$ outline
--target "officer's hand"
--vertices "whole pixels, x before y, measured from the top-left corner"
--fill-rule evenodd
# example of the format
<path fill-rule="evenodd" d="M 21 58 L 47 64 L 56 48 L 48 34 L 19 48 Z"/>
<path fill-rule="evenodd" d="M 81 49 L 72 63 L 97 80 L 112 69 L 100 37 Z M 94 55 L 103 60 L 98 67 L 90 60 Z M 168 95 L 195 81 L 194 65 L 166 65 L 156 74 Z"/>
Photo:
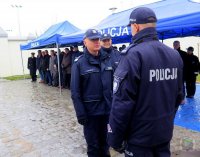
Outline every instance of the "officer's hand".
<path fill-rule="evenodd" d="M 117 147 L 113 148 L 114 150 L 121 154 L 125 152 L 125 142 L 123 142 L 121 146 L 122 147 Z"/>
<path fill-rule="evenodd" d="M 80 118 L 82 119 L 78 119 L 78 123 L 82 125 L 86 125 L 88 123 L 88 119 L 86 118 Z"/>
<path fill-rule="evenodd" d="M 118 148 L 113 148 L 114 150 L 121 154 L 125 152 L 125 147 L 122 147 Z"/>

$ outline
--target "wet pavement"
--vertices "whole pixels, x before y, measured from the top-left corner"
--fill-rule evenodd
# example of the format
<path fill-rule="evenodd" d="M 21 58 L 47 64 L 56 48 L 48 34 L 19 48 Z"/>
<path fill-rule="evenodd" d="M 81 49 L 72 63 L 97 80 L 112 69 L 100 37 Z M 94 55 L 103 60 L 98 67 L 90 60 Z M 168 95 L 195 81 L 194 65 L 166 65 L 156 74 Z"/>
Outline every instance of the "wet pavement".
<path fill-rule="evenodd" d="M 86 147 L 82 131 L 82 127 L 77 123 L 70 96 L 69 90 L 63 90 L 62 96 L 59 93 L 59 88 L 51 87 L 38 83 L 31 83 L 30 80 L 14 81 L 6 81 L 0 79 L 0 157 L 86 157 Z M 185 151 L 200 150 L 200 133 L 175 126 L 175 129 L 171 149 L 175 156 L 179 157 L 183 150 Z M 119 157 L 123 156 L 112 152 L 112 157 Z"/>

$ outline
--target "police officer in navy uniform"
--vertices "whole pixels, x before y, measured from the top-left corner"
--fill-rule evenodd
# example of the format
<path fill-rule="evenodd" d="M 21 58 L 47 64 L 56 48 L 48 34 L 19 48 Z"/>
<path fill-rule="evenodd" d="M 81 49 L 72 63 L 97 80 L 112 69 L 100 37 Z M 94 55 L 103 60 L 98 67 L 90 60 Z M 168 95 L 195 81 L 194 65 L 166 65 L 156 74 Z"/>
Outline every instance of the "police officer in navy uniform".
<path fill-rule="evenodd" d="M 111 61 L 112 62 L 112 66 L 114 69 L 114 71 L 117 67 L 120 60 L 120 52 L 113 48 L 112 45 L 112 36 L 111 38 L 110 34 L 104 33 L 103 35 L 102 33 L 101 40 L 101 45 L 102 49 L 108 53 Z"/>
<path fill-rule="evenodd" d="M 170 157 L 170 141 L 172 137 L 174 123 L 173 122 L 176 111 L 183 98 L 182 87 L 182 72 L 183 64 L 179 54 L 169 47 L 159 42 L 155 28 L 157 19 L 155 13 L 151 9 L 144 7 L 134 9 L 130 16 L 130 22 L 133 38 L 133 42 L 126 50 L 121 53 L 121 59 L 114 75 L 113 92 L 114 92 L 108 128 L 108 144 L 118 152 L 124 152 L 126 157 Z"/>
<path fill-rule="evenodd" d="M 192 47 L 188 47 L 187 50 L 187 60 L 186 77 L 186 84 L 187 96 L 185 97 L 189 98 L 193 98 L 195 94 L 196 90 L 196 78 L 199 73 L 200 69 L 200 65 L 198 57 L 193 54 L 194 50 L 194 48 Z"/>
<path fill-rule="evenodd" d="M 109 116 L 112 100 L 111 101 L 112 91 L 113 69 L 108 53 L 102 50 L 100 44 L 100 38 L 101 36 L 97 30 L 93 29 L 90 29 L 86 31 L 84 38 L 84 44 L 85 46 L 83 55 L 76 59 L 72 67 L 71 82 L 71 95 L 76 113 L 79 124 L 83 125 L 84 134 L 87 144 L 87 151 L 88 157 L 110 157 L 109 151 L 109 147 L 106 140 L 107 136 L 107 127 Z"/>
<path fill-rule="evenodd" d="M 37 80 L 36 71 L 37 70 L 36 65 L 36 57 L 34 56 L 35 54 L 33 51 L 31 54 L 31 57 L 28 58 L 28 64 L 27 68 L 29 69 L 32 81 L 33 82 L 35 82 Z"/>

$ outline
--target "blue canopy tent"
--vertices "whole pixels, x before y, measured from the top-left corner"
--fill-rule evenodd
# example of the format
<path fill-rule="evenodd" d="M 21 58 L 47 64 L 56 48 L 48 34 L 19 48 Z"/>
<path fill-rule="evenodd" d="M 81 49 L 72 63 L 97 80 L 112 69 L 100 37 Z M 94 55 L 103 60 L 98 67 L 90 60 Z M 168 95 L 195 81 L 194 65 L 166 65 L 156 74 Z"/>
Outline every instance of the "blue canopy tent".
<path fill-rule="evenodd" d="M 60 63 L 59 54 L 59 50 L 58 37 L 62 36 L 63 35 L 67 35 L 75 32 L 80 31 L 80 29 L 76 27 L 67 21 L 66 21 L 53 25 L 39 37 L 36 39 L 26 44 L 20 45 L 21 52 L 23 50 L 38 49 L 43 48 L 45 47 L 53 44 L 56 45 L 56 46 L 58 50 L 58 56 L 57 54 L 58 63 Z M 60 68 L 60 64 L 58 64 L 59 80 L 60 92 L 61 94 L 61 83 Z M 22 65 L 24 68 L 23 63 L 23 57 L 22 60 Z"/>
<path fill-rule="evenodd" d="M 68 35 L 75 32 L 80 31 L 80 29 L 76 27 L 67 21 L 66 21 L 53 25 L 46 30 L 43 34 L 36 39 L 26 44 L 24 44 L 20 45 L 20 49 L 22 50 L 37 49 L 42 48 L 48 45 L 57 43 L 59 37 L 63 35 Z"/>
<path fill-rule="evenodd" d="M 158 19 L 157 28 L 158 34 L 160 39 L 164 40 L 165 39 L 178 37 L 195 36 L 200 36 L 200 3 L 194 2 L 190 0 L 163 0 L 161 1 L 145 5 L 142 6 L 148 7 L 154 10 L 156 14 Z M 129 21 L 130 14 L 134 8 L 132 8 L 127 10 L 117 13 L 112 14 L 100 22 L 96 27 L 92 27 L 98 29 L 102 33 L 109 33 L 113 38 L 113 43 L 115 44 L 120 43 L 131 42 L 131 34 L 130 27 L 126 27 Z M 59 43 L 62 44 L 81 43 L 84 34 L 83 30 L 74 34 L 62 36 L 59 39 Z"/>

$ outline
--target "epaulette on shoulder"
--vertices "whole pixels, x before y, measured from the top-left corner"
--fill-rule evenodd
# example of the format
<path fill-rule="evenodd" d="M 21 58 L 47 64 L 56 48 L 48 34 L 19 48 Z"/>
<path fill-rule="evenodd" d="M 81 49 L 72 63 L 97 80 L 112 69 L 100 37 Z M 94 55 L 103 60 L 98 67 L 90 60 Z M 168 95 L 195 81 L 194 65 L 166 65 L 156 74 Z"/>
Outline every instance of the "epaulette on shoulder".
<path fill-rule="evenodd" d="M 126 55 L 131 48 L 135 46 L 136 46 L 136 44 L 132 44 L 128 46 L 128 47 L 121 51 L 122 56 L 123 55 Z"/>
<path fill-rule="evenodd" d="M 84 54 L 81 55 L 74 60 L 74 62 L 77 62 L 83 55 Z"/>

